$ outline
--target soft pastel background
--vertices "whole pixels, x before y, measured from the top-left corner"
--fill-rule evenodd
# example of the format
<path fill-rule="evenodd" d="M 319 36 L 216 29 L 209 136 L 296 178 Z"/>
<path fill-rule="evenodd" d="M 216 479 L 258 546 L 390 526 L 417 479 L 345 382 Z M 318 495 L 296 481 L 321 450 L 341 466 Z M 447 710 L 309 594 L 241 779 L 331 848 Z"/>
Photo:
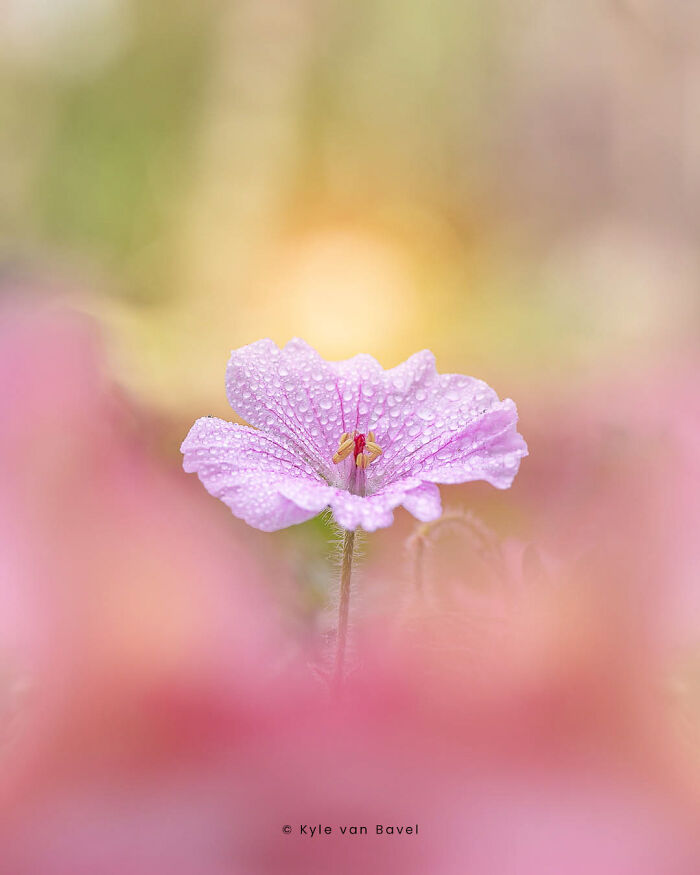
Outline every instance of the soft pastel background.
<path fill-rule="evenodd" d="M 4 0 L 0 6 L 0 633 L 0 875 L 225 875 L 300 872 L 560 873 L 698 873 L 700 798 L 700 395 L 700 255 L 700 6 L 688 0 L 405 0 L 201 0 Z M 222 378 L 230 349 L 268 335 L 280 343 L 300 335 L 330 359 L 370 351 L 388 368 L 424 346 L 435 352 L 440 370 L 474 374 L 516 400 L 531 453 L 509 493 L 480 484 L 442 489 L 451 522 L 423 530 L 401 510 L 394 526 L 367 539 L 353 602 L 353 673 L 343 702 L 329 702 L 323 672 L 333 640 L 336 572 L 329 558 L 330 527 L 322 519 L 270 536 L 248 529 L 180 469 L 179 445 L 193 419 L 206 413 L 229 417 Z M 416 823 L 421 837 L 309 840 L 280 833 L 282 824 Z"/>

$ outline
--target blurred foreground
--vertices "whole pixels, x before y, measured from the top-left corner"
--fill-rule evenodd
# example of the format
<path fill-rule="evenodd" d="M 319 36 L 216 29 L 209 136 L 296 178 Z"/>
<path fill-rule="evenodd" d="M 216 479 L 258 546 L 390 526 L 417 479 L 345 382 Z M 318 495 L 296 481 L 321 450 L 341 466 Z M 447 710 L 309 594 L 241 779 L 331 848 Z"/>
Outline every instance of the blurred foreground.
<path fill-rule="evenodd" d="M 330 696 L 325 674 L 331 635 L 323 633 L 322 611 L 310 601 L 313 548 L 281 536 L 260 536 L 223 513 L 198 484 L 145 448 L 158 426 L 115 391 L 105 376 L 97 332 L 88 319 L 59 307 L 5 309 L 0 320 L 0 398 L 6 414 L 0 428 L 4 486 L 0 501 L 2 720 L 0 871 L 9 875 L 129 872 L 198 875 L 293 872 L 576 873 L 695 873 L 700 863 L 696 821 L 700 804 L 700 667 L 696 532 L 700 503 L 689 485 L 700 463 L 695 436 L 700 415 L 678 379 L 676 403 L 663 373 L 644 376 L 644 402 L 631 387 L 590 386 L 567 416 L 557 399 L 540 399 L 529 440 L 533 458 L 508 500 L 529 541 L 502 540 L 476 516 L 459 511 L 412 531 L 406 514 L 395 527 L 375 535 L 353 601 L 355 665 L 342 698 Z M 376 836 L 375 824 L 417 824 L 419 836 Z M 485 508 L 484 492 L 472 486 L 449 494 Z M 332 825 L 333 835 L 301 836 L 301 824 Z M 368 836 L 342 836 L 339 826 L 368 825 Z M 684 409 L 683 418 L 669 419 L 668 405 Z M 668 388 L 664 396 L 646 390 L 655 384 Z"/>

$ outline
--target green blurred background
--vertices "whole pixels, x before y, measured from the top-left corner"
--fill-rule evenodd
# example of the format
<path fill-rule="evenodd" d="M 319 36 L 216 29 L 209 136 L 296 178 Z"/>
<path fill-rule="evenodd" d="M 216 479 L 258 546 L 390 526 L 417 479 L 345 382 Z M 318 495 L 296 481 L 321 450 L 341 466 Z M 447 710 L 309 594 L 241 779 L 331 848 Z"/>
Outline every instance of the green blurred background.
<path fill-rule="evenodd" d="M 368 351 L 388 367 L 426 345 L 436 352 L 440 369 L 472 372 L 517 399 L 517 393 L 680 355 L 698 340 L 698 238 L 700 214 L 700 6 L 683 0 L 412 0 L 236 0 L 42 0 L 4 0 L 0 14 L 0 220 L 3 270 L 10 287 L 51 286 L 103 321 L 117 378 L 146 404 L 181 424 L 205 412 L 228 416 L 222 377 L 230 349 L 267 335 L 279 342 L 300 335 L 331 359 Z"/>

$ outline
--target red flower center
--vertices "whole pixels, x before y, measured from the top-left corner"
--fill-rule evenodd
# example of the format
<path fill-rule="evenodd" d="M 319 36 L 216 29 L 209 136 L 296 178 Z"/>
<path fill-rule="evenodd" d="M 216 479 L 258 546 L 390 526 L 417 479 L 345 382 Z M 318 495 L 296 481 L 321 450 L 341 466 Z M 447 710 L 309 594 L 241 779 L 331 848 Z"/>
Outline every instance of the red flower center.
<path fill-rule="evenodd" d="M 354 458 L 357 459 L 358 455 L 363 452 L 366 444 L 366 439 L 364 434 L 360 433 L 355 436 L 354 441 Z"/>

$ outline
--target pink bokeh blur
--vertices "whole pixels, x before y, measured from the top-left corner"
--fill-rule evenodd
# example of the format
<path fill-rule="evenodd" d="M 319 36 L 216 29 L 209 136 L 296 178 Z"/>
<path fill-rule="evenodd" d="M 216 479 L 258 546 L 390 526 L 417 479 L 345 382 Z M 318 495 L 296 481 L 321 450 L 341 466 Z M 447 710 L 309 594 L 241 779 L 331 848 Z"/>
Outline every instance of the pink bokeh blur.
<path fill-rule="evenodd" d="M 477 515 L 456 511 L 411 533 L 407 517 L 381 535 L 356 589 L 351 674 L 341 699 L 331 697 L 324 673 L 328 640 L 285 617 L 281 607 L 295 590 L 285 548 L 271 561 L 264 539 L 215 511 L 214 503 L 176 468 L 149 451 L 142 437 L 154 425 L 107 380 L 98 331 L 88 318 L 58 307 L 5 307 L 0 328 L 0 392 L 5 413 L 0 431 L 4 472 L 1 508 L 3 715 L 0 872 L 10 875 L 110 875 L 232 875 L 236 873 L 384 872 L 485 873 L 695 873 L 700 851 L 694 824 L 700 802 L 691 644 L 698 634 L 692 587 L 694 494 L 683 486 L 698 457 L 692 438 L 698 412 L 689 407 L 678 423 L 667 416 L 667 403 L 637 403 L 631 387 L 588 387 L 576 421 L 563 416 L 557 399 L 540 399 L 530 440 L 534 460 L 513 491 L 513 507 L 527 519 L 526 541 L 501 540 Z M 376 825 L 419 825 L 418 835 L 376 835 Z M 332 826 L 332 835 L 300 835 L 303 824 Z M 341 835 L 340 826 L 367 825 L 368 836 Z M 653 385 L 669 386 L 661 373 Z"/>

